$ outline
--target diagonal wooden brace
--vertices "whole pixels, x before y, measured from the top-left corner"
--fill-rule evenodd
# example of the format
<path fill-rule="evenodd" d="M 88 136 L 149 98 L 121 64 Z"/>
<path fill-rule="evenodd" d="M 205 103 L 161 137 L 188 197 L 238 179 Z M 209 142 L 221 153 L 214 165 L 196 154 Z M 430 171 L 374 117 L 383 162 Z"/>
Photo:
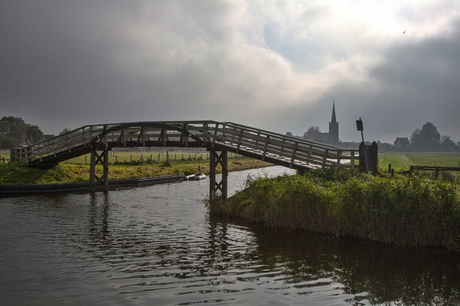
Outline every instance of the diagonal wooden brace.
<path fill-rule="evenodd" d="M 94 191 L 98 185 L 102 185 L 104 191 L 108 191 L 108 148 L 105 148 L 99 155 L 96 147 L 91 148 L 90 165 L 90 189 Z M 100 163 L 103 167 L 103 173 L 101 177 L 96 176 L 96 166 Z"/>
<path fill-rule="evenodd" d="M 212 148 L 210 150 L 210 201 L 213 202 L 220 196 L 223 202 L 227 199 L 228 175 L 228 152 L 224 151 L 218 152 Z M 216 179 L 217 167 L 220 165 L 222 169 L 222 174 L 220 182 L 217 182 Z"/>

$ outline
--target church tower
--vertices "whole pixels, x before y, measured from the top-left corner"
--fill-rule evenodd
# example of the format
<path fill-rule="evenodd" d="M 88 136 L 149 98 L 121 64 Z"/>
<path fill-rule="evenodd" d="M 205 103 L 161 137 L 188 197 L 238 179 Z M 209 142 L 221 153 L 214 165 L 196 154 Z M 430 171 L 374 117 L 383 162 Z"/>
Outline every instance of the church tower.
<path fill-rule="evenodd" d="M 333 100 L 333 106 L 332 113 L 331 122 L 329 122 L 329 132 L 328 143 L 331 144 L 335 145 L 339 145 L 339 124 L 336 119 L 335 108 L 335 103 Z"/>

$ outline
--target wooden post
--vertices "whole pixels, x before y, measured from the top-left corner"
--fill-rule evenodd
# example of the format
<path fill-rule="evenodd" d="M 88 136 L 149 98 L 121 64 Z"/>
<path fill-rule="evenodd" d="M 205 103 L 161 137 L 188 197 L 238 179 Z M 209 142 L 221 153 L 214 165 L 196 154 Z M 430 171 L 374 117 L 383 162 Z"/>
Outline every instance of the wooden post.
<path fill-rule="evenodd" d="M 217 196 L 220 195 L 223 202 L 227 199 L 227 195 L 228 187 L 227 189 L 228 181 L 228 166 L 227 168 L 228 160 L 228 151 L 221 151 L 220 154 L 212 148 L 210 150 L 210 201 L 213 202 L 215 201 Z M 220 183 L 216 181 L 217 167 L 219 164 L 222 168 L 222 175 Z"/>
<path fill-rule="evenodd" d="M 96 148 L 92 148 L 91 150 L 90 159 L 90 188 L 93 192 L 95 185 L 96 179 L 95 171 L 96 159 L 97 151 L 96 153 Z"/>
<path fill-rule="evenodd" d="M 329 151 L 328 149 L 325 149 L 322 163 L 322 168 L 325 168 L 328 155 Z"/>
<path fill-rule="evenodd" d="M 97 152 L 97 148 L 95 147 L 91 149 L 90 164 L 90 189 L 93 191 L 98 184 L 102 184 L 104 192 L 108 190 L 108 148 L 105 148 L 99 155 Z M 95 173 L 97 164 L 102 164 L 103 168 L 103 173 L 102 177 L 98 177 Z"/>
<path fill-rule="evenodd" d="M 368 171 L 367 158 L 366 154 L 367 148 L 366 144 L 363 142 L 362 141 L 359 147 L 359 166 L 360 172 L 364 172 L 367 173 Z"/>
<path fill-rule="evenodd" d="M 351 170 L 354 171 L 355 167 L 355 151 L 351 151 Z"/>
<path fill-rule="evenodd" d="M 104 191 L 108 191 L 109 187 L 108 183 L 108 163 L 109 157 L 108 150 L 109 149 L 105 148 L 102 154 L 103 154 L 103 158 L 102 162 L 103 166 L 103 179 L 102 177 L 103 183 L 103 189 Z"/>
<path fill-rule="evenodd" d="M 370 170 L 376 173 L 377 173 L 378 169 L 378 146 L 376 142 L 374 140 L 371 146 L 371 150 L 372 168 L 374 169 Z"/>
<path fill-rule="evenodd" d="M 210 181 L 210 195 L 209 193 L 210 198 L 210 202 L 212 203 L 215 201 L 216 193 L 215 195 L 216 189 L 215 191 L 216 177 L 216 161 L 215 154 L 216 156 L 216 151 L 212 148 L 210 151 L 210 177 L 209 175 Z"/>

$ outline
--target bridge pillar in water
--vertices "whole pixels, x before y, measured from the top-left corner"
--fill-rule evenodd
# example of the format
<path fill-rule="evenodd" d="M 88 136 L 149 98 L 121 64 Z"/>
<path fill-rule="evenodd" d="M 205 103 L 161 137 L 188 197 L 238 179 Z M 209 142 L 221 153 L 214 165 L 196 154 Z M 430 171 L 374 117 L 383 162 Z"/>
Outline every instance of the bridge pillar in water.
<path fill-rule="evenodd" d="M 228 168 L 228 151 L 223 151 L 219 152 L 211 148 L 210 151 L 210 201 L 213 202 L 220 196 L 221 200 L 224 201 L 227 199 Z M 220 182 L 217 182 L 216 179 L 217 167 L 220 165 L 222 169 L 222 176 Z"/>
<path fill-rule="evenodd" d="M 90 186 L 91 190 L 95 189 L 97 185 L 102 185 L 104 191 L 108 191 L 108 148 L 104 148 L 104 150 L 99 154 L 97 151 L 97 147 L 91 148 L 90 165 Z M 100 163 L 103 167 L 103 172 L 101 177 L 96 176 L 96 166 Z"/>

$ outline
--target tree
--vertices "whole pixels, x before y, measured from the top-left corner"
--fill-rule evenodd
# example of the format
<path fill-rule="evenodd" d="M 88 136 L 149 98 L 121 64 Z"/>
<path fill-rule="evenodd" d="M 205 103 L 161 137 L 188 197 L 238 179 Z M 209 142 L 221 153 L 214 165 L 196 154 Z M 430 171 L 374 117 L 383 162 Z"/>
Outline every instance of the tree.
<path fill-rule="evenodd" d="M 59 134 L 60 135 L 65 134 L 71 131 L 69 128 L 65 127 Z"/>
<path fill-rule="evenodd" d="M 26 124 L 23 119 L 11 116 L 6 116 L 0 119 L 0 146 L 3 148 L 10 148 L 16 145 L 23 143 L 26 139 Z"/>
<path fill-rule="evenodd" d="M 31 143 L 36 143 L 44 140 L 44 135 L 40 128 L 38 126 L 34 125 L 26 124 L 26 134 L 27 140 Z"/>
<path fill-rule="evenodd" d="M 28 124 L 21 118 L 10 116 L 6 116 L 0 119 L 0 148 L 10 148 L 14 146 L 29 142 L 37 142 L 43 140 L 44 136 L 38 126 Z"/>
<path fill-rule="evenodd" d="M 411 148 L 416 150 L 427 151 L 438 151 L 440 148 L 440 134 L 437 130 L 436 126 L 430 122 L 425 123 L 421 129 L 416 129 L 413 133 L 410 140 L 411 142 Z"/>
<path fill-rule="evenodd" d="M 446 135 L 443 135 L 441 138 L 441 146 L 443 151 L 458 151 L 459 148 L 457 146 L 451 139 L 450 136 Z"/>
<path fill-rule="evenodd" d="M 310 126 L 304 134 L 303 137 L 304 138 L 308 140 L 319 141 L 321 140 L 321 136 L 320 138 L 321 133 L 320 128 L 317 126 Z"/>

